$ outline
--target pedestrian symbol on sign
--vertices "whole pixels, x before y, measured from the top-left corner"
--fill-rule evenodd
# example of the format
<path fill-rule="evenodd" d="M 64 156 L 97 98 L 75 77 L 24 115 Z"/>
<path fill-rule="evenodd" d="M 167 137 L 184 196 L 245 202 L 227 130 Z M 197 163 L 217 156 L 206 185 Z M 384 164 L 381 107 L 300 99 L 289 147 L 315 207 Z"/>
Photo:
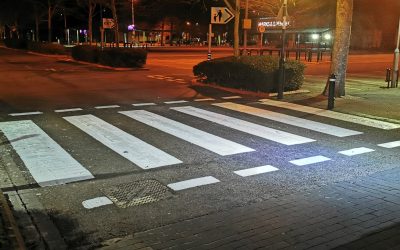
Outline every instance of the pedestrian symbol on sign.
<path fill-rule="evenodd" d="M 211 10 L 211 24 L 225 24 L 232 20 L 234 18 L 234 14 L 226 7 L 212 7 Z"/>

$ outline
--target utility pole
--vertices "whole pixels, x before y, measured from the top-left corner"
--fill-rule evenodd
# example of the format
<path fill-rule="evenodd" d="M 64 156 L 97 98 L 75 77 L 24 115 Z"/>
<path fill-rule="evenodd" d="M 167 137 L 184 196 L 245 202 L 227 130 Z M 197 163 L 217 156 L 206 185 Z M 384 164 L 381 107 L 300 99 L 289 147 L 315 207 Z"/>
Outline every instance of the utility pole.
<path fill-rule="evenodd" d="M 400 44 L 400 20 L 399 18 L 399 23 L 397 37 L 397 44 L 396 48 L 394 52 L 394 61 L 393 65 L 392 76 L 391 87 L 394 88 L 398 86 L 398 82 L 397 82 L 399 75 L 399 56 L 400 52 L 399 48 Z"/>
<path fill-rule="evenodd" d="M 279 68 L 279 81 L 278 88 L 277 99 L 283 99 L 284 86 L 285 80 L 285 60 L 286 62 L 285 53 L 285 41 L 286 37 L 287 19 L 288 14 L 287 13 L 287 0 L 284 0 L 283 4 L 280 10 L 278 15 L 278 19 L 280 19 L 281 17 L 282 23 L 282 41 L 280 53 Z"/>

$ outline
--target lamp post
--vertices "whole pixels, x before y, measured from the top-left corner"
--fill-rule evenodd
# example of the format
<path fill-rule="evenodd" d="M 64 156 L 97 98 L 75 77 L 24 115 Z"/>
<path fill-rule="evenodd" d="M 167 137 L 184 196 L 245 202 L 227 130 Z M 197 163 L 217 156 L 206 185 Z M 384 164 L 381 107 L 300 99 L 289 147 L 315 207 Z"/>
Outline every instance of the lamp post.
<path fill-rule="evenodd" d="M 279 81 L 278 88 L 277 99 L 283 99 L 283 95 L 285 79 L 285 59 L 286 61 L 285 54 L 285 42 L 287 23 L 287 16 L 288 18 L 287 9 L 287 0 L 284 0 L 281 8 L 278 15 L 278 19 L 282 19 L 282 41 L 280 53 L 279 68 Z"/>

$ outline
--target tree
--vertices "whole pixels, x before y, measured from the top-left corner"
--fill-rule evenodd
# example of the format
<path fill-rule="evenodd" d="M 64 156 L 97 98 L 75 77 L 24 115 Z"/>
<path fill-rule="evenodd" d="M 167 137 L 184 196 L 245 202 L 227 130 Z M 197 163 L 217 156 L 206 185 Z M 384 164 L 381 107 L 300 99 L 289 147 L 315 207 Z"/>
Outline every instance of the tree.
<path fill-rule="evenodd" d="M 78 5 L 83 6 L 87 9 L 88 27 L 88 36 L 90 44 L 92 43 L 93 39 L 93 19 L 94 11 L 98 2 L 98 0 L 77 0 Z"/>
<path fill-rule="evenodd" d="M 345 96 L 345 87 L 346 75 L 348 60 L 348 56 L 350 44 L 353 9 L 353 0 L 337 0 L 336 21 L 335 38 L 333 46 L 331 68 L 330 67 L 331 73 L 336 75 L 336 79 L 335 97 Z M 326 86 L 324 92 L 325 95 L 327 95 L 328 86 Z"/>

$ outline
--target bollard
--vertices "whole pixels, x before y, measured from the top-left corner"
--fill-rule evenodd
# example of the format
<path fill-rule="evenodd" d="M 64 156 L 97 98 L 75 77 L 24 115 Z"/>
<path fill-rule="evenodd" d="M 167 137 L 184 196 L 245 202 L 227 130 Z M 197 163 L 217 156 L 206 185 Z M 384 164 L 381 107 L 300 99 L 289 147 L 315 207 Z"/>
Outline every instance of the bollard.
<path fill-rule="evenodd" d="M 307 54 L 307 60 L 308 62 L 312 62 L 312 53 L 313 55 L 312 50 L 309 50 Z"/>
<path fill-rule="evenodd" d="M 335 74 L 331 74 L 328 79 L 329 83 L 328 89 L 329 87 L 328 98 L 328 109 L 331 110 L 334 108 L 334 102 L 335 92 L 336 78 Z"/>
<path fill-rule="evenodd" d="M 210 60 L 212 59 L 212 57 L 211 53 L 208 53 L 207 59 Z"/>
<path fill-rule="evenodd" d="M 386 70 L 386 77 L 385 82 L 387 82 L 387 88 L 389 88 L 391 83 L 391 74 L 392 76 L 391 71 L 391 70 L 392 69 L 388 68 Z"/>

